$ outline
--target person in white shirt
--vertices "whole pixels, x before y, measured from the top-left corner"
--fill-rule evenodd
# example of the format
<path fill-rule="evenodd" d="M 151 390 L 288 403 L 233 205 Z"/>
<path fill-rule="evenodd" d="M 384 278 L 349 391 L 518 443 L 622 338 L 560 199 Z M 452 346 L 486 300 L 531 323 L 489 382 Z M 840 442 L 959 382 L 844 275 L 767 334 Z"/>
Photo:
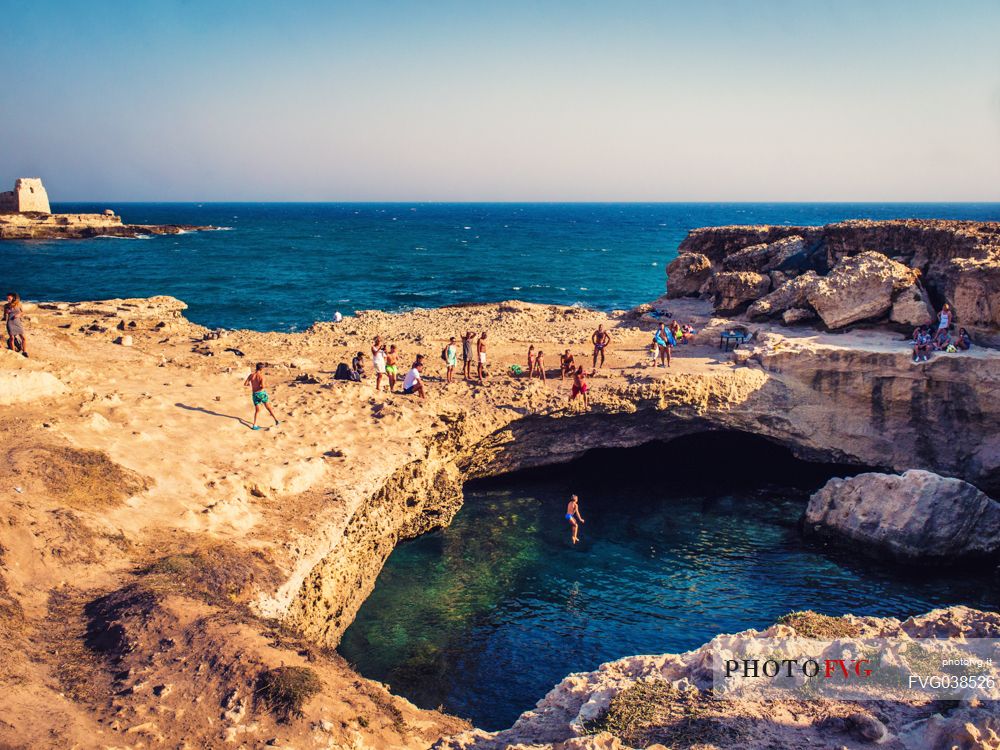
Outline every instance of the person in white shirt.
<path fill-rule="evenodd" d="M 407 373 L 404 378 L 403 385 L 403 393 L 407 395 L 417 393 L 421 399 L 425 399 L 425 392 L 422 380 L 422 376 L 423 362 L 417 362 Z"/>

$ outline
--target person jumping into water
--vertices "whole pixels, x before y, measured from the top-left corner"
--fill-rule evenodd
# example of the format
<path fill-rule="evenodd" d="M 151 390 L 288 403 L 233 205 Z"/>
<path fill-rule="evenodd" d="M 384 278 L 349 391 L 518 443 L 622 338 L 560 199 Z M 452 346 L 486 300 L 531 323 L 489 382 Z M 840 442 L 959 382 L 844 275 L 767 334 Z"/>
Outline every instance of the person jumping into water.
<path fill-rule="evenodd" d="M 577 520 L 581 523 L 585 522 L 579 511 L 578 496 L 573 494 L 567 506 L 565 517 L 570 523 L 572 530 L 572 543 L 575 545 L 578 541 L 578 532 L 579 528 Z"/>
<path fill-rule="evenodd" d="M 251 429 L 256 431 L 262 429 L 257 425 L 257 421 L 262 404 L 274 420 L 275 426 L 280 424 L 269 402 L 269 398 L 266 388 L 266 384 L 264 370 L 265 366 L 264 363 L 257 363 L 254 370 L 245 380 L 244 385 L 251 387 L 252 399 L 255 410 Z"/>

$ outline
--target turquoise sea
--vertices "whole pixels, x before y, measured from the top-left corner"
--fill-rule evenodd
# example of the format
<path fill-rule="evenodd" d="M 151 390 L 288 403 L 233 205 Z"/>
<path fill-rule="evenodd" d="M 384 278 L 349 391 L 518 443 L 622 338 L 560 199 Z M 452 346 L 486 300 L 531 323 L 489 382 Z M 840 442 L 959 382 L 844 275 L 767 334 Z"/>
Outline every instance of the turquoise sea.
<path fill-rule="evenodd" d="M 205 325 L 263 330 L 303 330 L 315 321 L 370 308 L 392 310 L 510 299 L 591 306 L 604 309 L 628 308 L 656 297 L 664 290 L 664 269 L 689 229 L 701 226 L 760 223 L 813 225 L 854 218 L 938 218 L 1000 220 L 1000 204 L 811 204 L 779 203 L 530 204 L 182 203 L 55 203 L 55 212 L 90 212 L 113 208 L 129 223 L 211 224 L 227 231 L 138 239 L 97 238 L 83 241 L 0 242 L 3 285 L 32 300 L 75 300 L 168 294 L 188 302 L 190 319 Z"/>

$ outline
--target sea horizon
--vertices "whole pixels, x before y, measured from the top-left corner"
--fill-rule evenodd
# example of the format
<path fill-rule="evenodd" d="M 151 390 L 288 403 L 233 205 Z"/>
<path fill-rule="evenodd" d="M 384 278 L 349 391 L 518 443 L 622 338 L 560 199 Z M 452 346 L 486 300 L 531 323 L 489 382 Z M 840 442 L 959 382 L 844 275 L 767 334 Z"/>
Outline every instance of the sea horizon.
<path fill-rule="evenodd" d="M 112 208 L 128 223 L 210 225 L 230 231 L 189 233 L 133 240 L 105 237 L 71 241 L 10 241 L 0 244 L 9 286 L 31 301 L 69 301 L 171 295 L 188 303 L 188 318 L 207 327 L 292 332 L 360 310 L 376 309 L 390 312 L 509 300 L 586 307 L 601 310 L 628 309 L 657 298 L 665 292 L 665 268 L 690 230 L 706 226 L 775 224 L 789 226 L 813 226 L 853 219 L 927 219 L 1000 221 L 1000 203 L 690 202 L 351 202 L 245 201 L 223 202 L 100 201 L 84 202 L 54 202 L 53 211 L 90 213 Z"/>

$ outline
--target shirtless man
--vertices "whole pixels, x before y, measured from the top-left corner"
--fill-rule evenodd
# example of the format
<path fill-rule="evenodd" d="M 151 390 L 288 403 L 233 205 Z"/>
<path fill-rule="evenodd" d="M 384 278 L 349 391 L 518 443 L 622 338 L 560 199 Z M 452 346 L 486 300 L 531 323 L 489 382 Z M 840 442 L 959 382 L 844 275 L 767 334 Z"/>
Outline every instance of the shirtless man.
<path fill-rule="evenodd" d="M 546 376 L 543 356 L 544 358 L 544 351 L 539 350 L 535 358 L 534 371 L 528 376 L 537 375 L 544 383 L 546 380 Z"/>
<path fill-rule="evenodd" d="M 592 342 L 594 346 L 592 370 L 596 372 L 598 357 L 600 357 L 600 366 L 603 367 L 605 363 L 605 349 L 610 344 L 611 340 L 610 334 L 604 330 L 603 324 L 600 324 L 592 336 Z"/>
<path fill-rule="evenodd" d="M 574 356 L 568 348 L 560 358 L 561 379 L 565 379 L 565 377 L 574 375 L 576 369 Z"/>
<path fill-rule="evenodd" d="M 266 383 L 264 371 L 265 366 L 264 363 L 257 363 L 254 370 L 245 380 L 244 385 L 251 387 L 252 400 L 255 410 L 251 429 L 256 431 L 262 429 L 257 425 L 257 421 L 262 404 L 274 420 L 275 426 L 280 424 L 275 415 L 269 402 L 269 398 L 266 388 Z"/>
<path fill-rule="evenodd" d="M 580 514 L 578 502 L 578 496 L 574 494 L 571 497 L 566 509 L 565 517 L 570 523 L 572 530 L 572 543 L 575 545 L 578 541 L 578 531 L 579 527 L 577 521 L 584 524 L 584 520 Z"/>
<path fill-rule="evenodd" d="M 487 361 L 486 346 L 487 333 L 484 331 L 479 338 L 477 346 L 478 358 L 478 371 L 477 371 L 479 383 L 483 384 L 484 380 L 486 361 Z"/>
<path fill-rule="evenodd" d="M 462 337 L 463 367 L 464 378 L 469 381 L 472 376 L 472 365 L 475 360 L 474 347 L 474 332 L 468 331 Z"/>

